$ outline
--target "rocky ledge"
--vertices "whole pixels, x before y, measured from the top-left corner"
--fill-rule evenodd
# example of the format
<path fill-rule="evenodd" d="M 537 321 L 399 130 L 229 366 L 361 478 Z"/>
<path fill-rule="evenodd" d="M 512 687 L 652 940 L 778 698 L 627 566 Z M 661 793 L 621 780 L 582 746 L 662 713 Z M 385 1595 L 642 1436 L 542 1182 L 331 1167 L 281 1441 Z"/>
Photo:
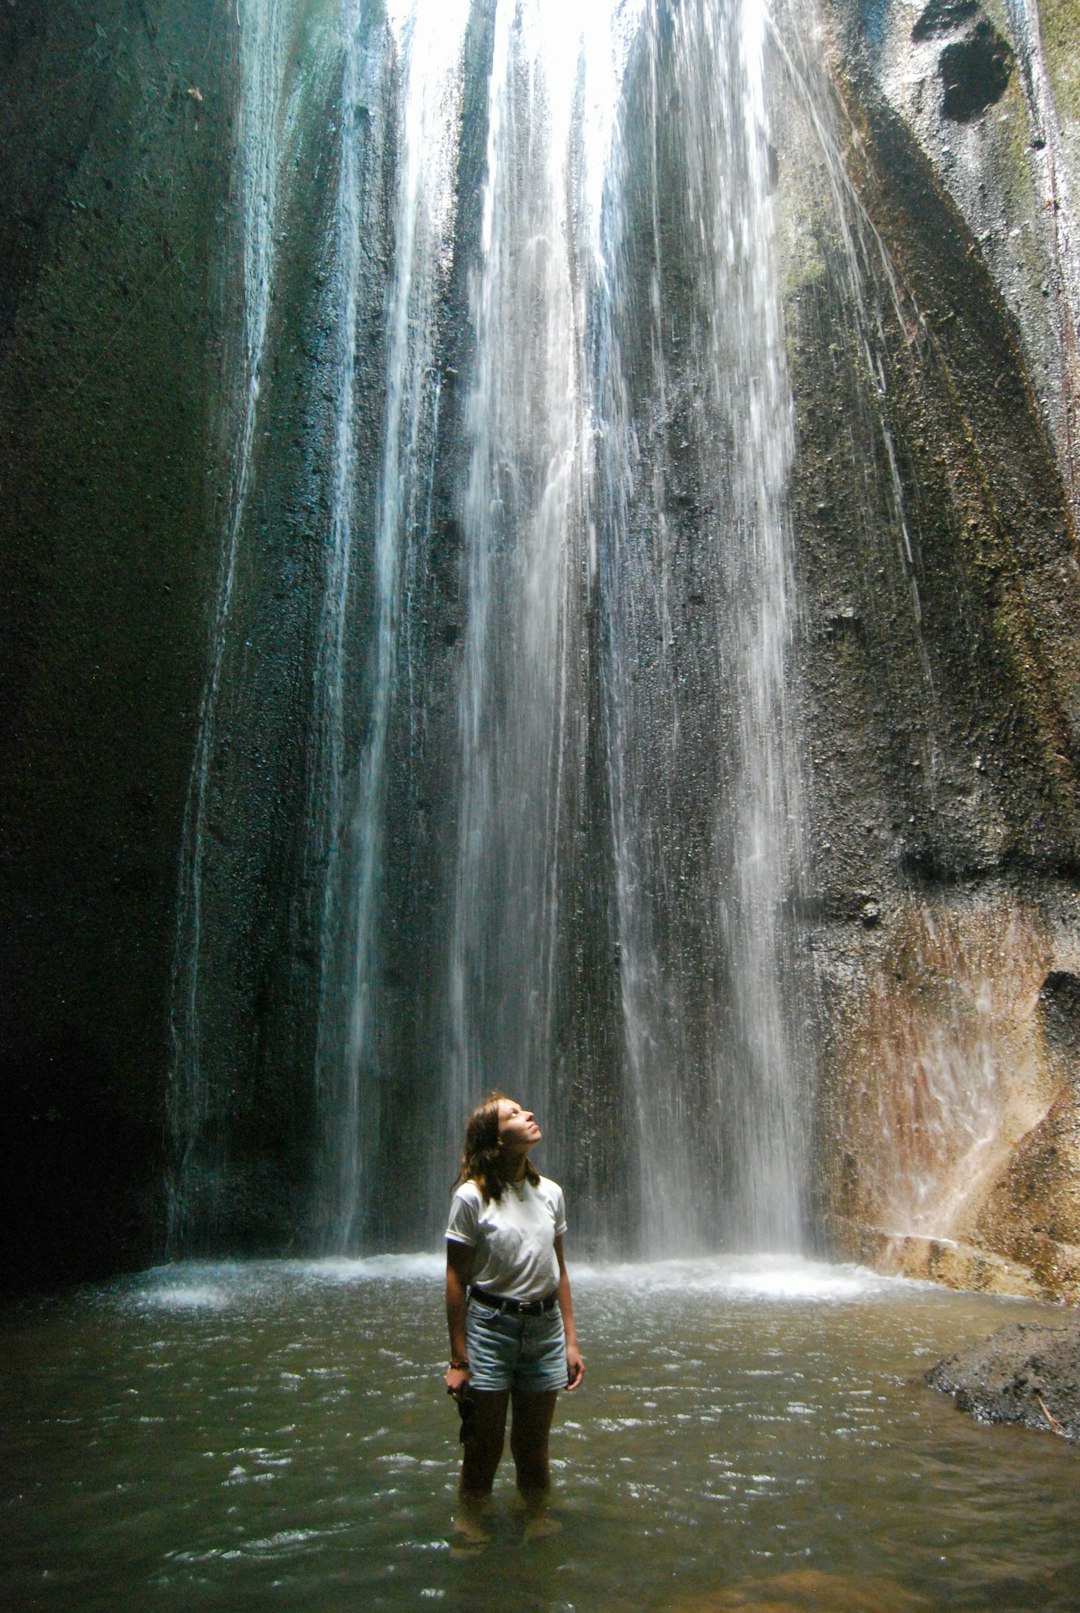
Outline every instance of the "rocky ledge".
<path fill-rule="evenodd" d="M 925 1374 L 925 1382 L 933 1389 L 952 1395 L 957 1408 L 986 1423 L 1020 1423 L 1035 1429 L 1050 1431 L 1075 1441 L 1080 1439 L 1080 1317 L 1060 1327 L 1016 1324 L 1007 1327 L 982 1342 L 938 1364 Z"/>

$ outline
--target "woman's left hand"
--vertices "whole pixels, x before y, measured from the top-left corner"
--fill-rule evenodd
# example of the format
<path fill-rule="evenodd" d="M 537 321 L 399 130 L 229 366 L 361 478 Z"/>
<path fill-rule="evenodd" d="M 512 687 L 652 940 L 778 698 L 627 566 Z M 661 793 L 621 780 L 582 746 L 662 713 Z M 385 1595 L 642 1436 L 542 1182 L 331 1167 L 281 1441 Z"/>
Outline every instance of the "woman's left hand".
<path fill-rule="evenodd" d="M 568 1373 L 567 1390 L 573 1391 L 580 1387 L 585 1371 L 585 1364 L 576 1345 L 567 1347 L 567 1361 Z"/>
<path fill-rule="evenodd" d="M 451 1396 L 457 1401 L 461 1400 L 466 1393 L 470 1382 L 470 1373 L 468 1368 L 456 1368 L 451 1366 L 444 1376 L 447 1392 Z"/>

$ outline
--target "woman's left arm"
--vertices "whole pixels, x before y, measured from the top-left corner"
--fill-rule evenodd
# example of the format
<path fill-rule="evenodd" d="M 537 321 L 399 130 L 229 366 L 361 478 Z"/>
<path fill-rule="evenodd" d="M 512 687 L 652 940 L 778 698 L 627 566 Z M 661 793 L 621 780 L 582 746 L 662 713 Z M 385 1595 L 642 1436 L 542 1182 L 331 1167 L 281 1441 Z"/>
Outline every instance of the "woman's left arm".
<path fill-rule="evenodd" d="M 559 1270 L 559 1278 L 557 1291 L 558 1301 L 563 1321 L 566 1343 L 568 1374 L 567 1388 L 572 1391 L 580 1387 L 585 1371 L 585 1365 L 579 1350 L 574 1319 L 570 1284 L 564 1258 L 562 1236 L 556 1236 L 554 1244 Z"/>

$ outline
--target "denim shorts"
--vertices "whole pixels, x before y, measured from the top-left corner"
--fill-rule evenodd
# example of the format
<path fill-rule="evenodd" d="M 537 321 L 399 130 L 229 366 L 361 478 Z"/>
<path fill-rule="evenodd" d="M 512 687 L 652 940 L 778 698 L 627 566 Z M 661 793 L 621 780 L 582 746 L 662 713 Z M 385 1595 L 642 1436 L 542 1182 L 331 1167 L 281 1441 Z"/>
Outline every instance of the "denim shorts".
<path fill-rule="evenodd" d="M 565 1389 L 569 1380 L 563 1323 L 558 1305 L 539 1315 L 525 1315 L 498 1310 L 477 1298 L 470 1297 L 466 1313 L 466 1337 L 470 1367 L 469 1388 L 478 1391 L 504 1391 L 514 1389 L 543 1392 Z"/>

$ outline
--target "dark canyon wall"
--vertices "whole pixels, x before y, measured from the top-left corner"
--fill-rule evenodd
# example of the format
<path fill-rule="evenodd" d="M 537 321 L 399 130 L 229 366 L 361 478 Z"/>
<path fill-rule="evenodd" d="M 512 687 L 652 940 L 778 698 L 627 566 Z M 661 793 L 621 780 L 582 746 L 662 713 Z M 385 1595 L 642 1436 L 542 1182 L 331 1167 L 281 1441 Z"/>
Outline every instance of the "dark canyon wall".
<path fill-rule="evenodd" d="M 224 325 L 218 252 L 227 217 L 231 51 L 226 8 L 205 3 L 5 6 L 1 20 L 0 417 L 3 422 L 2 812 L 3 1012 L 0 1052 L 6 1118 L 3 1149 L 5 1275 L 25 1283 L 145 1260 L 160 1233 L 162 1110 L 177 852 L 204 668 L 208 613 L 218 561 L 205 469 L 212 458 L 206 398 Z"/>
<path fill-rule="evenodd" d="M 806 786 L 808 876 L 798 898 L 816 1096 L 812 1221 L 821 1244 L 949 1280 L 1076 1295 L 1080 1218 L 1076 1096 L 1080 967 L 1075 395 L 1076 272 L 1067 192 L 1076 172 L 1075 6 L 1043 7 L 1041 47 L 1026 11 L 933 2 L 925 9 L 834 6 L 826 15 L 835 99 L 827 138 L 809 113 L 804 84 L 816 69 L 792 44 L 772 60 L 781 274 L 796 427 L 791 523 L 799 601 L 793 686 Z M 212 0 L 7 6 L 0 21 L 0 417 L 3 421 L 2 851 L 5 1276 L 18 1284 L 144 1263 L 164 1249 L 174 963 L 189 787 L 220 604 L 230 487 L 226 443 L 243 409 L 235 146 L 238 55 L 235 7 Z M 310 1222 L 321 856 L 310 788 L 320 733 L 318 600 L 327 580 L 327 488 L 334 427 L 330 303 L 338 285 L 330 212 L 337 119 L 353 118 L 369 203 L 358 282 L 358 521 L 370 531 L 382 410 L 394 74 L 375 4 L 357 13 L 370 38 L 368 83 L 347 103 L 327 7 L 297 6 L 289 46 L 294 63 L 314 60 L 288 165 L 255 456 L 257 495 L 243 517 L 230 642 L 204 787 L 202 919 L 222 938 L 199 997 L 219 1127 L 228 1129 L 232 1176 L 207 1221 L 220 1248 L 284 1250 Z M 421 899 L 447 834 L 445 728 L 463 631 L 455 344 L 467 358 L 466 279 L 484 152 L 478 89 L 464 113 L 458 257 L 442 311 L 448 384 L 428 558 L 414 582 L 423 632 L 423 760 L 392 759 L 387 858 L 414 897 L 384 948 L 383 992 L 399 1065 L 416 1072 L 394 1098 L 403 1134 L 423 1116 L 439 1026 L 409 1003 L 434 966 L 439 923 Z M 619 1182 L 620 1115 L 586 1076 L 616 1058 L 609 922 L 588 825 L 606 808 L 597 766 L 581 781 L 559 1034 L 592 1149 L 573 1169 L 583 1187 Z M 356 664 L 373 635 L 373 561 L 362 550 L 350 582 Z M 690 536 L 702 518 L 692 480 L 672 487 L 672 518 Z M 344 694 L 355 736 L 370 724 L 370 668 Z M 480 85 L 491 9 L 478 5 L 470 45 Z M 577 709 L 597 733 L 599 695 L 583 686 Z"/>

